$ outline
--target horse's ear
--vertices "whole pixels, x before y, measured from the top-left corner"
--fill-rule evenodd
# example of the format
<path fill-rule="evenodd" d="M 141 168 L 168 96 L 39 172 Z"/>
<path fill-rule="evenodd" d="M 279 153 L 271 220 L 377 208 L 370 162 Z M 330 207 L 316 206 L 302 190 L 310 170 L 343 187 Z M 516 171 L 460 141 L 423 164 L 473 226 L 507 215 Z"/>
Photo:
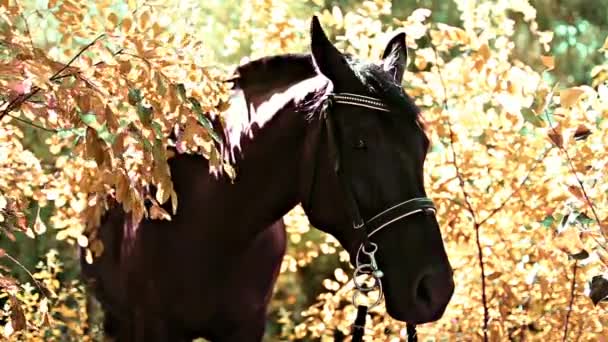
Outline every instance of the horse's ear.
<path fill-rule="evenodd" d="M 311 26 L 311 49 L 314 63 L 320 72 L 335 84 L 344 79 L 344 75 L 352 74 L 352 72 L 348 66 L 344 55 L 330 42 L 321 26 L 321 25 L 317 16 L 313 16 Z"/>
<path fill-rule="evenodd" d="M 382 56 L 383 69 L 391 75 L 396 83 L 401 84 L 407 61 L 407 54 L 406 37 L 405 33 L 401 32 L 392 38 L 387 45 Z"/>

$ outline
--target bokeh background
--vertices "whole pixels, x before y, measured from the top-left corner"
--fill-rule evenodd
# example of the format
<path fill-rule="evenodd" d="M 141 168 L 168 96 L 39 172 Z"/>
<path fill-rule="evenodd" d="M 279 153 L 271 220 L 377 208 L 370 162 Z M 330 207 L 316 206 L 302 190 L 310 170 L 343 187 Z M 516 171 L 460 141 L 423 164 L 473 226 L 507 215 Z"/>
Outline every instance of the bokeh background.
<path fill-rule="evenodd" d="M 378 58 L 385 43 L 394 31 L 403 30 L 408 34 L 409 58 L 404 87 L 424 110 L 433 144 L 426 163 L 427 191 L 438 204 L 438 214 L 458 288 L 442 320 L 419 327 L 420 341 L 601 341 L 608 340 L 606 304 L 594 304 L 589 294 L 604 297 L 608 294 L 593 288 L 591 281 L 605 272 L 607 263 L 608 185 L 605 174 L 608 160 L 608 101 L 606 47 L 608 32 L 608 1 L 558 0 L 366 0 L 292 0 L 204 0 L 124 1 L 12 0 L 1 4 L 5 39 L 7 22 L 13 20 L 15 32 L 28 32 L 30 43 L 51 59 L 64 63 L 101 32 L 131 32 L 122 28 L 127 20 L 142 28 L 155 26 L 153 35 L 141 35 L 141 41 L 188 35 L 200 44 L 186 51 L 201 65 L 227 75 L 238 64 L 270 54 L 308 51 L 310 16 L 318 14 L 327 32 L 340 49 L 371 60 Z M 30 198 L 23 210 L 28 229 L 11 229 L 1 221 L 2 274 L 19 282 L 1 286 L 15 295 L 4 294 L 3 335 L 5 339 L 74 341 L 101 340 L 101 311 L 80 282 L 77 244 L 83 244 L 84 221 L 65 222 L 65 214 L 57 214 L 69 199 L 48 198 L 43 202 L 9 179 L 0 183 L 1 195 L 17 190 L 17 196 Z M 355 313 L 348 301 L 352 287 L 348 281 L 352 270 L 335 240 L 310 226 L 299 206 L 285 217 L 289 232 L 289 247 L 270 308 L 265 341 L 332 341 L 336 328 L 347 334 Z M 2 120 L 6 135 L 17 130 L 23 153 L 33 156 L 44 174 L 45 165 L 55 165 L 60 155 L 52 146 L 59 144 L 54 134 L 15 120 Z M 404 325 L 390 320 L 381 307 L 373 311 L 366 338 L 377 341 L 404 341 Z M 21 331 L 15 331 L 15 304 L 11 298 L 16 298 L 29 324 Z M 3 61 L 11 59 L 10 46 L 0 43 Z M 3 167 L 11 167 L 10 161 L 24 156 L 6 153 Z M 62 14 L 68 10 L 78 14 L 77 20 L 67 20 Z M 163 40 L 177 51 L 184 42 Z M 32 275 L 47 288 L 43 290 L 32 281 Z M 10 6 L 19 6 L 21 12 L 10 12 Z"/>

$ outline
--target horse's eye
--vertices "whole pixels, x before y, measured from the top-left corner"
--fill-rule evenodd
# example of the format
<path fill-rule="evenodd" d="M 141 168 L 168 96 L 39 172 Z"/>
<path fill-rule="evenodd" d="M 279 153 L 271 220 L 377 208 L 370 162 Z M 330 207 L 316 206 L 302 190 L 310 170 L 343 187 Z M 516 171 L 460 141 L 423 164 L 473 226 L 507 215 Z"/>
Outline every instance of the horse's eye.
<path fill-rule="evenodd" d="M 363 139 L 357 139 L 357 140 L 354 145 L 355 149 L 365 149 L 368 147 Z"/>

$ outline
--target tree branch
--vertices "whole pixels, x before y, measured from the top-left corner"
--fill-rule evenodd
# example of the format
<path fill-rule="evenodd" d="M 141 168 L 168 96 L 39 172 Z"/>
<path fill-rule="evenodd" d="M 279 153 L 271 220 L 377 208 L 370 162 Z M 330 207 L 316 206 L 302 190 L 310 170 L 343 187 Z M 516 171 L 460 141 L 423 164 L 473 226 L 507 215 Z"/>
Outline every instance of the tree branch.
<path fill-rule="evenodd" d="M 36 124 L 31 121 L 15 116 L 9 113 L 6 115 L 12 118 L 23 123 L 42 130 L 54 133 L 57 133 L 61 131 L 61 130 L 54 129 L 50 129 L 46 127 Z"/>
<path fill-rule="evenodd" d="M 8 103 L 7 107 L 3 109 L 0 113 L 0 120 L 9 113 L 14 110 L 18 108 L 26 101 L 38 93 L 41 89 L 40 87 L 34 86 L 31 91 L 26 94 L 22 94 L 18 95 L 12 100 Z M 59 70 L 55 73 L 48 79 L 51 81 L 56 81 L 61 77 L 61 73 L 71 66 L 72 63 L 78 58 L 88 49 L 92 46 L 98 41 L 102 38 L 105 37 L 105 33 L 100 35 L 91 42 L 83 47 L 72 59 Z"/>
<path fill-rule="evenodd" d="M 490 212 L 487 217 L 486 217 L 478 223 L 481 226 L 502 209 L 503 209 L 506 204 L 513 198 L 513 196 L 517 194 L 530 177 L 531 173 L 535 170 L 538 165 L 538 163 L 544 159 L 548 153 L 552 148 L 552 147 L 546 149 L 534 162 L 531 168 L 526 175 L 522 180 L 515 190 L 513 190 L 509 196 L 497 207 Z"/>
<path fill-rule="evenodd" d="M 570 299 L 568 309 L 565 320 L 564 327 L 563 342 L 566 342 L 567 340 L 569 321 L 572 310 L 573 303 L 575 298 L 575 293 L 576 279 L 578 267 L 578 261 L 575 261 L 573 268 L 573 275 L 571 284 Z"/>
<path fill-rule="evenodd" d="M 455 142 L 453 129 L 448 115 L 446 119 L 447 124 L 448 124 L 453 161 L 456 171 L 457 176 L 467 209 L 471 215 L 474 226 L 476 242 L 479 264 L 481 272 L 482 302 L 484 316 L 482 330 L 483 332 L 484 342 L 488 342 L 488 333 L 489 313 L 487 296 L 486 281 L 484 257 L 480 239 L 480 228 L 481 224 L 478 222 L 472 205 L 469 199 L 469 195 L 466 190 L 465 183 L 457 158 L 454 142 Z M 448 103 L 447 88 L 440 69 L 439 66 L 439 56 L 437 50 L 430 39 L 436 60 L 435 59 L 435 64 L 437 68 L 439 78 L 444 92 L 443 101 L 443 108 L 445 112 L 448 112 Z"/>
<path fill-rule="evenodd" d="M 601 228 L 601 221 L 596 211 L 595 207 L 588 194 L 582 181 L 576 172 L 573 161 L 568 152 L 566 148 L 562 144 L 560 147 L 557 143 L 556 145 L 565 156 L 567 161 L 570 172 L 574 175 L 583 194 L 586 203 L 590 208 L 595 219 L 600 229 L 600 234 L 604 235 Z M 554 134 L 559 135 L 559 133 L 553 125 L 552 121 L 548 114 L 546 110 L 544 112 L 550 127 Z"/>

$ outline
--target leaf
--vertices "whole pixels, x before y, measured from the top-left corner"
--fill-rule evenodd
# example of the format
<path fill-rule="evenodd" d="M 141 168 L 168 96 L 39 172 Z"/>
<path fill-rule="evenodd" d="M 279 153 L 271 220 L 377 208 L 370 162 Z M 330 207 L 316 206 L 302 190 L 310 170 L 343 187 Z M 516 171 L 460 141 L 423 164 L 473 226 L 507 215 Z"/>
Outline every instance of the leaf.
<path fill-rule="evenodd" d="M 581 252 L 574 254 L 571 255 L 572 258 L 578 260 L 583 260 L 589 257 L 589 253 L 585 250 L 582 250 Z"/>
<path fill-rule="evenodd" d="M 174 215 L 177 213 L 178 204 L 178 200 L 177 195 L 174 189 L 173 191 L 172 189 L 171 193 L 171 197 L 172 211 Z"/>
<path fill-rule="evenodd" d="M 0 288 L 8 292 L 14 292 L 18 291 L 19 285 L 18 287 L 18 282 L 14 278 L 7 276 L 0 276 Z"/>
<path fill-rule="evenodd" d="M 85 146 L 85 158 L 95 160 L 98 166 L 100 166 L 103 164 L 105 157 L 105 153 L 96 132 L 91 128 L 89 128 L 86 133 Z"/>
<path fill-rule="evenodd" d="M 172 184 L 171 186 L 170 181 L 171 180 L 167 181 L 164 180 L 159 183 L 158 183 L 156 187 L 157 187 L 155 197 L 158 202 L 158 203 L 163 204 L 169 199 L 171 193 L 170 191 L 172 188 Z"/>
<path fill-rule="evenodd" d="M 556 221 L 554 217 L 551 215 L 550 215 L 546 217 L 540 222 L 545 228 L 547 228 L 551 227 L 554 222 Z"/>
<path fill-rule="evenodd" d="M 197 113 L 197 117 L 198 121 L 207 131 L 217 143 L 222 144 L 222 138 L 215 131 L 213 126 L 201 108 L 200 104 L 197 100 L 193 98 L 189 98 L 190 103 L 192 104 L 193 110 Z"/>
<path fill-rule="evenodd" d="M 499 278 L 503 273 L 501 272 L 494 272 L 490 274 L 486 277 L 486 278 L 491 281 Z"/>
<path fill-rule="evenodd" d="M 42 314 L 42 318 L 41 320 L 40 327 L 45 327 L 49 328 L 53 326 L 52 319 L 52 318 L 49 312 L 45 312 L 43 313 Z"/>
<path fill-rule="evenodd" d="M 570 185 L 569 187 L 568 185 L 568 191 L 572 194 L 578 199 L 583 202 L 587 202 L 586 201 L 584 194 L 579 186 Z"/>
<path fill-rule="evenodd" d="M 589 296 L 594 304 L 595 306 L 600 302 L 608 299 L 608 281 L 604 275 L 599 275 L 593 277 L 590 284 L 590 291 Z"/>
<path fill-rule="evenodd" d="M 553 244 L 559 249 L 564 252 L 573 257 L 585 251 L 583 244 L 580 238 L 579 233 L 574 227 L 570 226 L 562 231 L 559 235 L 554 238 Z"/>
<path fill-rule="evenodd" d="M 578 87 L 574 87 L 572 88 L 566 89 L 561 91 L 560 94 L 560 103 L 562 107 L 570 107 L 576 104 L 584 92 L 584 90 Z"/>
<path fill-rule="evenodd" d="M 150 209 L 150 215 L 151 219 L 158 219 L 171 221 L 171 217 L 163 208 L 159 206 L 155 203 Z"/>
<path fill-rule="evenodd" d="M 145 105 L 141 103 L 140 103 L 138 104 L 137 105 L 137 113 L 142 123 L 147 126 L 151 123 L 152 115 L 153 111 L 153 107 Z"/>
<path fill-rule="evenodd" d="M 591 129 L 586 126 L 587 125 L 582 124 L 578 126 L 574 134 L 574 139 L 578 141 L 583 140 L 584 140 L 592 134 Z"/>
<path fill-rule="evenodd" d="M 118 16 L 113 12 L 112 12 L 108 15 L 107 19 L 112 25 L 111 24 L 110 29 L 114 29 L 116 26 L 118 22 Z"/>
<path fill-rule="evenodd" d="M 522 116 L 526 122 L 528 122 L 537 127 L 543 127 L 543 122 L 534 112 L 534 111 L 529 108 L 522 108 L 521 112 Z"/>
<path fill-rule="evenodd" d="M 559 131 L 555 129 L 551 129 L 547 134 L 548 137 L 557 147 L 562 148 L 564 147 L 564 141 L 563 136 L 560 131 Z"/>
<path fill-rule="evenodd" d="M 553 70 L 555 66 L 555 58 L 552 56 L 543 56 L 545 55 L 541 56 L 541 61 L 543 64 L 543 65 L 547 67 L 547 71 Z"/>
<path fill-rule="evenodd" d="M 39 235 L 44 234 L 47 230 L 47 228 L 45 224 L 40 217 L 40 210 L 39 208 L 33 227 L 34 232 Z"/>
<path fill-rule="evenodd" d="M 11 311 L 11 323 L 14 331 L 20 331 L 26 329 L 26 318 L 20 303 L 16 296 L 9 294 Z"/>
<path fill-rule="evenodd" d="M 140 89 L 132 88 L 128 91 L 128 103 L 134 106 L 141 102 L 142 98 L 141 91 Z"/>
<path fill-rule="evenodd" d="M 110 145 L 113 145 L 116 138 L 116 135 L 113 134 L 109 131 L 106 123 L 104 123 L 97 131 L 97 133 L 98 137 Z"/>
<path fill-rule="evenodd" d="M 178 93 L 178 94 L 182 101 L 186 101 L 186 92 L 184 84 L 177 84 L 176 86 Z"/>
<path fill-rule="evenodd" d="M 94 113 L 88 113 L 84 114 L 80 114 L 80 117 L 83 122 L 88 126 L 92 128 L 95 128 L 92 126 L 98 125 L 97 121 L 96 116 Z"/>
<path fill-rule="evenodd" d="M 608 50 L 608 38 L 607 36 L 603 44 L 603 46 L 599 49 L 602 50 Z"/>

